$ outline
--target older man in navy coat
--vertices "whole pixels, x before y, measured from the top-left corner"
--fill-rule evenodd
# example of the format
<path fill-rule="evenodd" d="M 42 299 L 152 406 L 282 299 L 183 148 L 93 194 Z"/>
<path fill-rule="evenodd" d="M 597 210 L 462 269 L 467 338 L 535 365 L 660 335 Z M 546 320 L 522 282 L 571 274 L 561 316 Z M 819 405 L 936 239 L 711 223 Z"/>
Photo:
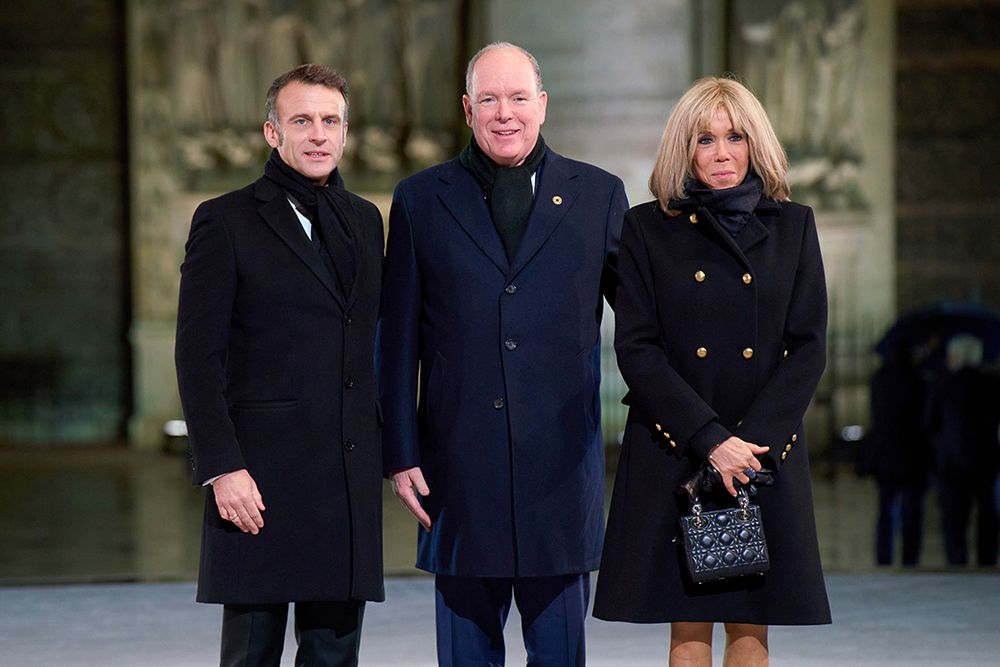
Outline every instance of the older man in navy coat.
<path fill-rule="evenodd" d="M 382 395 L 385 414 L 384 467 L 400 500 L 422 523 L 416 566 L 436 574 L 438 656 L 441 665 L 504 664 L 503 627 L 513 597 L 520 611 L 530 665 L 584 664 L 583 626 L 589 595 L 589 572 L 598 567 L 603 534 L 604 465 L 599 406 L 599 348 L 602 296 L 614 294 L 616 256 L 626 200 L 622 180 L 593 166 L 564 158 L 547 147 L 539 133 L 548 103 L 536 59 L 518 46 L 499 42 L 486 47 L 469 61 L 463 107 L 474 138 L 458 158 L 414 175 L 397 186 L 391 211 L 382 303 Z"/>

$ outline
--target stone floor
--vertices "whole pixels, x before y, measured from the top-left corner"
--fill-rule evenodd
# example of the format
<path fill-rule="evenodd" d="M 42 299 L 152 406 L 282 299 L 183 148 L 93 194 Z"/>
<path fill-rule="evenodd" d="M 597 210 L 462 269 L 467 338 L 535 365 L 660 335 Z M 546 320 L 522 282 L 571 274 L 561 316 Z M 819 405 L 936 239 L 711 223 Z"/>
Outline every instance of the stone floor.
<path fill-rule="evenodd" d="M 834 620 L 831 626 L 770 629 L 772 667 L 983 667 L 999 665 L 1000 637 L 997 620 L 1000 609 L 1000 574 L 907 573 L 831 574 L 827 580 Z M 184 667 L 217 663 L 221 614 L 217 606 L 195 604 L 193 583 L 149 583 L 0 587 L 0 665 L 8 667 L 73 665 L 79 667 Z M 361 653 L 361 665 L 384 667 L 430 667 L 435 664 L 432 581 L 426 577 L 391 577 L 387 582 L 387 602 L 367 606 Z M 589 667 L 649 667 L 666 664 L 667 626 L 608 623 L 589 617 L 587 635 Z M 525 653 L 518 633 L 519 621 L 515 611 L 507 623 L 508 665 L 525 665 Z M 295 640 L 288 634 L 283 665 L 291 665 Z M 714 650 L 720 665 L 722 633 L 717 627 Z"/>

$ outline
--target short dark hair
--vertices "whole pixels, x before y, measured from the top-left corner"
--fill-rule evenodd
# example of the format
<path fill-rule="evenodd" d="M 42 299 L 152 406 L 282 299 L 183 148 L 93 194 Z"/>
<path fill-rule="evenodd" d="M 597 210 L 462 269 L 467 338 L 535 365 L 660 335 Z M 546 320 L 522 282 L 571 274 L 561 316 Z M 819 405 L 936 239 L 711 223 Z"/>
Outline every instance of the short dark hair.
<path fill-rule="evenodd" d="M 344 121 L 347 120 L 349 101 L 346 79 L 334 69 L 321 64 L 310 63 L 301 65 L 281 75 L 273 81 L 266 95 L 265 108 L 265 118 L 278 128 L 276 101 L 281 90 L 290 83 L 295 82 L 311 85 L 317 85 L 337 90 L 343 95 L 345 102 Z"/>

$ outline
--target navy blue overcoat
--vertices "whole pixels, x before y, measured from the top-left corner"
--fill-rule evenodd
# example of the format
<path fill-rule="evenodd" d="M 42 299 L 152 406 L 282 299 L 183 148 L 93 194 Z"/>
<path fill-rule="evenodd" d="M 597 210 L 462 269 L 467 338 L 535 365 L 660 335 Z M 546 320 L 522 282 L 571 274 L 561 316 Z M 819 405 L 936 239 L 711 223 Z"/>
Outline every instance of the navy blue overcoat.
<path fill-rule="evenodd" d="M 391 210 L 382 306 L 382 404 L 385 415 L 384 466 L 386 473 L 414 466 L 421 468 L 431 491 L 421 502 L 434 523 L 431 532 L 420 531 L 417 566 L 427 571 L 457 576 L 547 576 L 590 571 L 598 567 L 603 536 L 604 462 L 599 400 L 599 346 L 603 296 L 615 294 L 617 245 L 627 203 L 622 180 L 593 166 L 564 158 L 549 149 L 538 172 L 534 205 L 524 236 L 511 262 L 492 223 L 481 187 L 456 159 L 418 173 L 397 185 Z"/>

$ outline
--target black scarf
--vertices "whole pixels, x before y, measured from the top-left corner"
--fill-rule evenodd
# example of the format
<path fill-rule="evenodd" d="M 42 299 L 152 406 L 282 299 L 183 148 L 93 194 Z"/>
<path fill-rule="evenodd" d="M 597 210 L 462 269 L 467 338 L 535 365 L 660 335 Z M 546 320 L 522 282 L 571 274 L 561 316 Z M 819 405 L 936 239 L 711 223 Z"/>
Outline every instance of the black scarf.
<path fill-rule="evenodd" d="M 689 198 L 699 205 L 707 209 L 734 238 L 745 228 L 753 211 L 757 208 L 763 192 L 762 179 L 749 169 L 742 183 L 734 187 L 722 189 L 712 189 L 707 187 L 693 177 L 686 180 L 685 190 Z"/>
<path fill-rule="evenodd" d="M 474 176 L 484 190 L 494 225 L 503 242 L 508 259 L 512 259 L 522 237 L 534 202 L 531 178 L 544 157 L 546 145 L 540 134 L 534 147 L 520 166 L 504 167 L 498 165 L 483 152 L 473 136 L 469 144 L 459 156 L 460 163 Z"/>
<path fill-rule="evenodd" d="M 265 165 L 264 176 L 282 188 L 303 210 L 299 211 L 312 222 L 314 243 L 317 247 L 333 277 L 339 281 L 345 297 L 349 294 L 352 286 L 355 267 L 352 236 L 346 215 L 342 212 L 332 193 L 332 188 L 344 189 L 344 183 L 337 168 L 331 173 L 325 186 L 317 186 L 314 181 L 296 171 L 284 162 L 275 148 Z"/>

